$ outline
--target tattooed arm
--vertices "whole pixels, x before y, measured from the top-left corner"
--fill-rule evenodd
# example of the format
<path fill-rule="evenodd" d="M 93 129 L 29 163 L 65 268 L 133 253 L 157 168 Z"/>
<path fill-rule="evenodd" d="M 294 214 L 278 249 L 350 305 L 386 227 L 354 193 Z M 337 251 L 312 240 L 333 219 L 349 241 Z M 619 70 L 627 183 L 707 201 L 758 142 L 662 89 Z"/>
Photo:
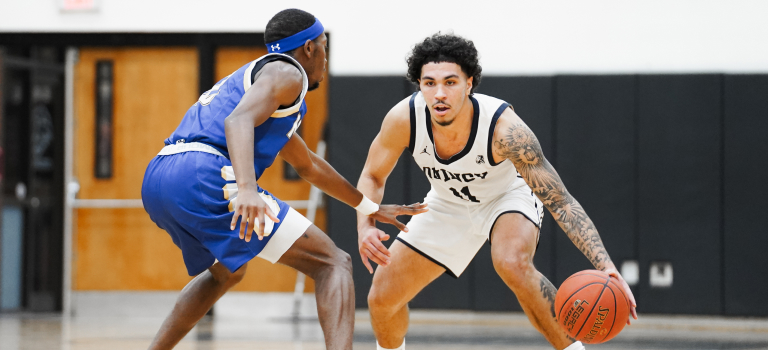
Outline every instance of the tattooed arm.
<path fill-rule="evenodd" d="M 581 205 L 567 190 L 561 179 L 556 171 L 544 156 L 539 142 L 534 134 L 526 124 L 520 119 L 512 109 L 507 109 L 501 116 L 496 126 L 494 134 L 494 161 L 499 162 L 509 159 L 532 190 L 551 213 L 557 222 L 570 239 L 596 268 L 607 272 L 621 281 L 631 300 L 633 316 L 636 320 L 635 300 L 628 286 L 621 276 L 611 260 L 593 223 Z"/>
<path fill-rule="evenodd" d="M 593 223 L 577 200 L 568 192 L 558 174 L 544 156 L 540 145 L 536 137 L 533 133 L 512 110 L 508 109 L 502 115 L 497 124 L 494 136 L 494 160 L 499 161 L 509 159 L 532 190 L 539 198 L 571 240 L 583 253 L 597 269 L 604 270 L 608 267 L 615 267 L 612 262 Z"/>

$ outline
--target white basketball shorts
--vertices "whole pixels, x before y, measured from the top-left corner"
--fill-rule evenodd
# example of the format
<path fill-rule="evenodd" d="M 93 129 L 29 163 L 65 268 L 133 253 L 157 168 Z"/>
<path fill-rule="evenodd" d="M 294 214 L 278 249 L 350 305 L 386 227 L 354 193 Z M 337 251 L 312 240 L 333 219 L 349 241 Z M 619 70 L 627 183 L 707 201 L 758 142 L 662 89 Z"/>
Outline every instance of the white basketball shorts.
<path fill-rule="evenodd" d="M 421 255 L 446 269 L 446 273 L 456 278 L 463 272 L 485 242 L 490 238 L 491 231 L 497 219 L 502 215 L 508 213 L 518 213 L 523 215 L 540 229 L 543 216 L 544 205 L 532 192 L 528 186 L 522 186 L 503 194 L 490 202 L 477 205 L 465 205 L 447 201 L 429 195 L 425 198 L 429 211 L 412 217 L 407 226 L 410 232 L 399 232 L 397 239 Z"/>

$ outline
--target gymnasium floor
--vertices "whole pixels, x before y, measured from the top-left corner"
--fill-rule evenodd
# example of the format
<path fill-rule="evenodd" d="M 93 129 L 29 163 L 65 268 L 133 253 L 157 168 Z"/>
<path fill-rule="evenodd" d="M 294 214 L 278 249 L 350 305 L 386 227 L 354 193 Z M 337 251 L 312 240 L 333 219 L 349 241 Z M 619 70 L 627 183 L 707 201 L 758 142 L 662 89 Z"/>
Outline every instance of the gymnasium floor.
<path fill-rule="evenodd" d="M 78 297 L 77 302 L 77 316 L 65 320 L 59 315 L 24 313 L 0 313 L 0 350 L 61 350 L 145 349 L 162 321 L 164 315 L 171 307 L 176 294 L 170 293 L 125 293 L 106 296 L 96 294 Z M 311 295 L 306 295 L 301 310 L 303 319 L 298 322 L 289 322 L 290 298 L 286 295 L 235 293 L 224 297 L 217 305 L 215 318 L 203 320 L 176 348 L 182 350 L 266 349 L 305 350 L 324 349 L 321 330 L 311 311 L 315 306 Z M 607 344 L 587 346 L 593 350 L 626 349 L 768 349 L 768 318 L 680 317 L 641 315 L 641 319 Z M 551 349 L 521 313 L 478 313 L 458 311 L 432 311 L 414 310 L 406 347 L 411 350 L 454 349 L 505 349 L 538 350 Z M 374 350 L 375 345 L 366 310 L 359 310 L 356 315 L 355 349 Z"/>

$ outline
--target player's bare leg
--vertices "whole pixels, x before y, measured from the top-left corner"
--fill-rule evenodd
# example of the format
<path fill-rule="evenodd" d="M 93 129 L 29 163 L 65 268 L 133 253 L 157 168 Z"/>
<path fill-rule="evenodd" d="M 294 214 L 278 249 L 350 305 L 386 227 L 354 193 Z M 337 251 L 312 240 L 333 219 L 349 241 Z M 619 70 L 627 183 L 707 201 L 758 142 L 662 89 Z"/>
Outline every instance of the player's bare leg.
<path fill-rule="evenodd" d="M 210 309 L 219 298 L 229 289 L 241 281 L 245 273 L 247 264 L 245 264 L 233 273 L 229 272 L 226 267 L 217 262 L 207 270 L 200 274 L 187 284 L 181 292 L 171 313 L 165 320 L 149 348 L 151 350 L 172 349 L 195 325 Z"/>
<path fill-rule="evenodd" d="M 387 349 L 396 349 L 402 344 L 408 328 L 409 318 L 407 303 L 411 300 L 425 287 L 446 271 L 445 269 L 412 250 L 399 241 L 395 241 L 389 249 L 391 253 L 389 266 L 379 266 L 375 272 L 372 285 L 368 297 L 368 302 L 374 334 L 380 346 Z"/>
<path fill-rule="evenodd" d="M 312 225 L 306 231 L 277 262 L 292 267 L 314 279 L 319 321 L 325 337 L 326 349 L 330 350 L 343 349 L 352 349 L 354 325 L 354 315 L 355 301 L 351 259 L 349 255 L 335 246 L 331 239 L 316 226 Z"/>
<path fill-rule="evenodd" d="M 496 271 L 507 285 L 515 294 L 524 311 L 535 328 L 557 349 L 564 349 L 573 343 L 555 321 L 554 304 L 556 289 L 533 265 L 533 258 L 537 244 L 538 228 L 523 215 L 515 213 L 507 213 L 498 218 L 493 229 L 491 247 L 493 263 Z"/>

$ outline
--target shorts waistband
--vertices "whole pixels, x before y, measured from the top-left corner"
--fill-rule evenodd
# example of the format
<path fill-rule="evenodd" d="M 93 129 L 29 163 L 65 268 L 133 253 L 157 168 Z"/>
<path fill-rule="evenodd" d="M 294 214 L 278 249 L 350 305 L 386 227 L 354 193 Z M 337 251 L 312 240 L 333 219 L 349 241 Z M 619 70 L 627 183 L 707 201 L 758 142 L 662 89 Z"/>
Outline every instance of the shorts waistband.
<path fill-rule="evenodd" d="M 188 143 L 179 143 L 175 144 L 167 145 L 157 154 L 160 155 L 169 155 L 186 152 L 193 151 L 203 152 L 220 156 L 225 157 L 223 154 L 213 147 L 207 144 L 196 142 L 192 142 Z"/>

